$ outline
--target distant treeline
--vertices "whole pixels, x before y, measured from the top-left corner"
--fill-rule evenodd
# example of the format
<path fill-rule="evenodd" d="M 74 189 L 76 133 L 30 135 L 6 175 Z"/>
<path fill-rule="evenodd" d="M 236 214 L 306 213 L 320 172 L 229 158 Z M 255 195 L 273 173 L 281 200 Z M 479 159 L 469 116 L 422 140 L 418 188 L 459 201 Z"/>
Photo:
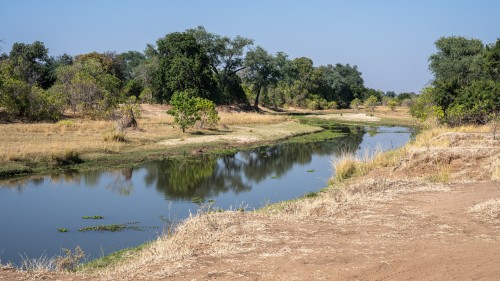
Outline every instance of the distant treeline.
<path fill-rule="evenodd" d="M 168 34 L 153 45 L 148 44 L 144 52 L 130 51 L 118 54 L 114 52 L 99 53 L 95 52 L 73 56 L 65 54 L 57 57 L 49 56 L 49 51 L 42 42 L 37 41 L 31 44 L 15 43 L 9 53 L 0 55 L 0 109 L 4 116 L 29 120 L 59 120 L 64 111 L 69 109 L 82 116 L 93 118 L 109 118 L 118 104 L 129 102 L 168 103 L 174 93 L 188 91 L 194 97 L 206 98 L 219 105 L 238 104 L 249 107 L 262 105 L 273 108 L 292 106 L 313 109 L 348 108 L 353 100 L 363 101 L 372 96 L 380 103 L 410 101 L 416 94 L 385 92 L 365 87 L 360 71 L 355 66 L 339 64 L 314 67 L 312 60 L 304 57 L 291 59 L 283 52 L 272 54 L 259 46 L 253 47 L 253 40 L 239 36 L 232 38 L 208 32 L 202 27 Z"/>

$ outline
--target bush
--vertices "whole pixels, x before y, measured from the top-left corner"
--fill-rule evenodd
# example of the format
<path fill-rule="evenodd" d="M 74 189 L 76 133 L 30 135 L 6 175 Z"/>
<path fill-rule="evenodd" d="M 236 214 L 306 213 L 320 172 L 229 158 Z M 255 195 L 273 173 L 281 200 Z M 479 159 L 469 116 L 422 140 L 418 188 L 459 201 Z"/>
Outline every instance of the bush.
<path fill-rule="evenodd" d="M 172 108 L 166 112 L 174 117 L 174 123 L 178 125 L 184 133 L 186 129 L 195 125 L 197 121 L 200 121 L 200 126 L 203 127 L 207 125 L 212 125 L 217 124 L 219 117 L 213 102 L 203 98 L 193 97 L 195 93 L 192 89 L 180 92 L 176 92 L 170 101 Z"/>
<path fill-rule="evenodd" d="M 84 162 L 83 161 L 80 157 L 79 153 L 73 150 L 67 150 L 60 154 L 54 154 L 50 156 L 49 160 L 52 165 L 57 166 L 63 166 L 76 164 Z"/>
<path fill-rule="evenodd" d="M 332 101 L 328 103 L 327 108 L 330 109 L 338 109 L 338 105 L 336 101 Z"/>
<path fill-rule="evenodd" d="M 200 98 L 195 98 L 197 101 L 197 105 L 196 105 L 199 117 L 199 127 L 202 128 L 211 127 L 217 125 L 217 124 L 220 119 L 217 112 L 215 104 L 213 102 L 206 99 Z"/>
<path fill-rule="evenodd" d="M 377 105 L 378 101 L 377 97 L 373 96 L 370 96 L 370 97 L 366 99 L 364 103 L 365 107 L 370 109 L 372 113 L 373 111 L 374 113 L 375 108 Z"/>
<path fill-rule="evenodd" d="M 398 102 L 394 99 L 392 99 L 387 102 L 387 106 L 392 110 L 390 111 L 394 111 L 396 107 L 398 104 Z"/>
<path fill-rule="evenodd" d="M 360 106 L 362 103 L 360 99 L 358 98 L 356 98 L 352 100 L 350 104 L 350 108 L 356 111 L 356 112 L 358 111 Z"/>

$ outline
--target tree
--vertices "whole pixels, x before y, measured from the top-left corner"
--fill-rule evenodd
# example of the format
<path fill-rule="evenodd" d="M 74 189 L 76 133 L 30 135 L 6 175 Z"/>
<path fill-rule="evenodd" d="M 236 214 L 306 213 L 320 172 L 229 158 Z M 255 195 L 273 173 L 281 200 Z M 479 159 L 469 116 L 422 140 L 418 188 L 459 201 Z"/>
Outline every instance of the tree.
<path fill-rule="evenodd" d="M 33 85 L 37 85 L 45 89 L 51 86 L 48 66 L 50 59 L 48 55 L 48 49 L 45 47 L 43 42 L 36 41 L 31 44 L 18 43 L 14 43 L 10 52 L 8 62 L 12 68 L 12 75 L 18 79 L 27 83 L 31 86 Z"/>
<path fill-rule="evenodd" d="M 74 64 L 61 67 L 57 70 L 57 83 L 53 86 L 55 91 L 65 94 L 67 102 L 74 112 L 80 112 L 85 116 L 92 118 L 108 118 L 121 100 L 119 91 L 120 87 L 120 80 L 115 76 L 109 73 L 99 60 L 92 58 L 85 59 L 77 59 Z"/>
<path fill-rule="evenodd" d="M 438 51 L 429 58 L 430 63 L 429 68 L 433 74 L 435 81 L 445 81 L 450 82 L 452 81 L 460 87 L 469 85 L 473 81 L 482 77 L 483 73 L 481 65 L 482 61 L 482 53 L 484 49 L 483 43 L 477 39 L 469 39 L 462 37 L 450 36 L 452 37 L 442 37 L 435 42 L 435 45 Z"/>
<path fill-rule="evenodd" d="M 204 27 L 200 26 L 195 29 L 188 29 L 186 33 L 192 34 L 207 53 L 209 64 L 216 78 L 220 93 L 220 97 L 218 99 L 220 103 L 226 103 L 247 101 L 243 95 L 237 95 L 229 89 L 236 87 L 235 82 L 236 74 L 245 68 L 243 64 L 244 60 L 244 54 L 246 49 L 253 44 L 253 40 L 239 36 L 232 38 L 207 32 Z M 241 91 L 237 91 L 237 93 L 244 93 Z"/>
<path fill-rule="evenodd" d="M 261 47 L 257 45 L 257 48 L 246 53 L 245 64 L 246 68 L 243 74 L 243 80 L 251 86 L 255 96 L 254 108 L 258 109 L 259 99 L 262 93 L 266 94 L 270 86 L 276 83 L 278 79 L 276 67 L 274 60 L 274 57 Z"/>
<path fill-rule="evenodd" d="M 167 35 L 157 41 L 156 48 L 152 46 L 148 46 L 147 54 L 153 56 L 156 63 L 150 70 L 151 72 L 152 88 L 154 97 L 157 102 L 168 102 L 175 92 L 182 92 L 188 90 L 193 90 L 196 96 L 213 99 L 216 86 L 211 74 L 209 66 L 209 60 L 205 51 L 192 34 L 175 32 Z"/>
<path fill-rule="evenodd" d="M 363 79 L 361 77 L 361 72 L 358 71 L 357 66 L 350 66 L 349 64 L 343 65 L 338 63 L 334 66 L 330 64 L 323 68 L 325 77 L 324 77 L 326 85 L 332 90 L 333 97 L 326 100 L 337 100 L 339 107 L 346 108 L 354 98 L 363 99 L 364 85 Z"/>

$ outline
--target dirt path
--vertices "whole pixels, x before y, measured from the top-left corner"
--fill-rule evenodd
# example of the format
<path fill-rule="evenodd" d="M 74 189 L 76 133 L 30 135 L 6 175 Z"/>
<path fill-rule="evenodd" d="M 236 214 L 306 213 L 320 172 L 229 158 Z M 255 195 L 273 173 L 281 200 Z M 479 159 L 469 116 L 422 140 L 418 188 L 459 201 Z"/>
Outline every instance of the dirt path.
<path fill-rule="evenodd" d="M 350 189 L 330 190 L 315 197 L 285 204 L 267 212 L 234 212 L 210 213 L 188 220 L 171 239 L 163 239 L 128 262 L 93 276 L 50 274 L 27 275 L 9 270 L 0 270 L 0 280 L 21 280 L 31 278 L 50 280 L 149 280 L 153 279 L 182 280 L 500 280 L 500 183 L 486 178 L 471 180 L 468 174 L 498 169 L 500 142 L 490 141 L 485 149 L 488 153 L 482 153 L 474 136 L 470 142 L 459 136 L 461 140 L 450 144 L 450 150 L 455 151 L 459 148 L 476 147 L 476 152 L 453 157 L 449 165 L 452 181 L 445 183 L 430 182 L 421 177 L 409 176 L 405 167 L 417 170 L 442 158 L 445 148 L 441 148 L 433 159 L 429 153 L 412 154 L 410 161 L 396 168 L 391 167 L 375 171 L 350 184 Z M 425 156 L 428 162 L 411 165 Z M 459 160 L 469 165 L 458 166 L 452 163 Z"/>

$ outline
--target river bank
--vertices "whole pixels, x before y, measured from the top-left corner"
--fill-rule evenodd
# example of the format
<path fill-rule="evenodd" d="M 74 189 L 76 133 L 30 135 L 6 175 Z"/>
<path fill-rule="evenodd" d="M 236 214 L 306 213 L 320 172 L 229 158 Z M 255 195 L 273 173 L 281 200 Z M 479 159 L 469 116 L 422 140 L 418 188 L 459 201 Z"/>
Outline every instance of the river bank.
<path fill-rule="evenodd" d="M 324 121 L 316 116 L 326 116 L 330 119 L 343 115 L 337 122 L 342 123 L 360 124 L 359 114 L 351 118 L 348 110 L 307 112 L 294 110 L 283 113 L 268 112 L 258 113 L 232 112 L 220 112 L 221 118 L 218 127 L 210 130 L 194 129 L 184 134 L 173 123 L 173 117 L 166 114 L 167 107 L 159 105 L 141 105 L 141 116 L 138 120 L 139 128 L 134 130 L 130 129 L 122 133 L 116 131 L 114 121 L 96 121 L 71 118 L 56 123 L 10 124 L 0 124 L 0 178 L 9 178 L 33 174 L 56 173 L 66 170 L 102 169 L 112 167 L 132 167 L 149 160 L 168 157 L 246 148 L 276 143 L 291 137 L 319 132 L 323 130 L 314 120 Z M 407 109 L 392 112 L 380 109 L 373 118 L 378 118 L 370 125 L 397 124 L 407 125 L 412 122 Z M 303 118 L 310 114 L 314 118 Z M 298 118 L 292 116 L 300 114 Z"/>

